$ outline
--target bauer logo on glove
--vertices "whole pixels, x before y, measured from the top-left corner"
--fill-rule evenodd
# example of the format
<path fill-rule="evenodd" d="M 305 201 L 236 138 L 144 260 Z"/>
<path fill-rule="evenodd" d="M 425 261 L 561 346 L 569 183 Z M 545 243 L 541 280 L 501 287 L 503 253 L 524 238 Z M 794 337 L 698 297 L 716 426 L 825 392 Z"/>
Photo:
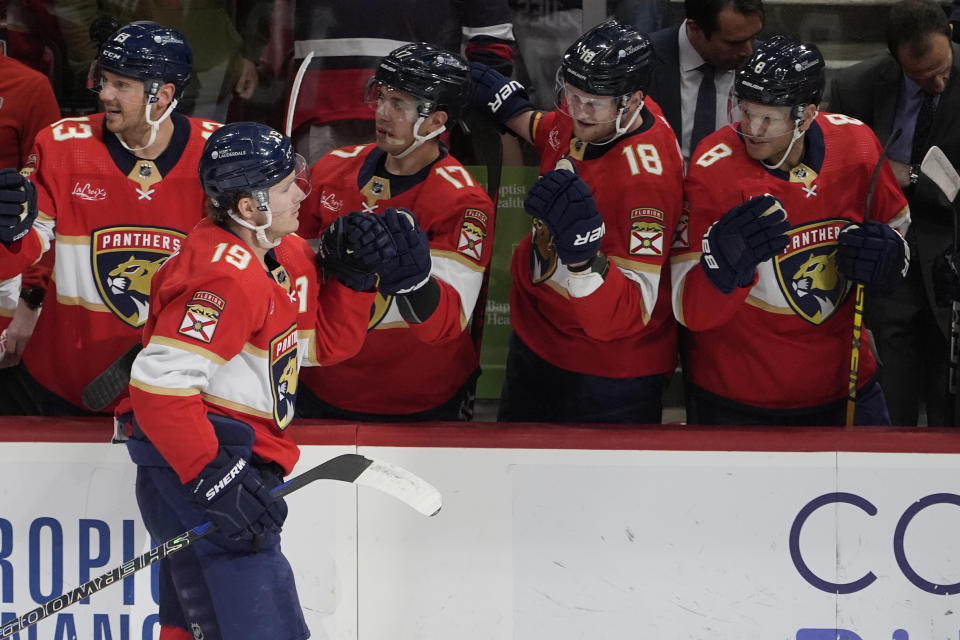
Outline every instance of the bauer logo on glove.
<path fill-rule="evenodd" d="M 604 222 L 598 211 L 590 188 L 576 175 L 567 170 L 555 170 L 545 173 L 531 188 L 524 203 L 527 213 L 539 220 L 548 228 L 553 238 L 553 245 L 562 263 L 566 265 L 580 264 L 592 259 L 600 249 L 605 230 Z"/>

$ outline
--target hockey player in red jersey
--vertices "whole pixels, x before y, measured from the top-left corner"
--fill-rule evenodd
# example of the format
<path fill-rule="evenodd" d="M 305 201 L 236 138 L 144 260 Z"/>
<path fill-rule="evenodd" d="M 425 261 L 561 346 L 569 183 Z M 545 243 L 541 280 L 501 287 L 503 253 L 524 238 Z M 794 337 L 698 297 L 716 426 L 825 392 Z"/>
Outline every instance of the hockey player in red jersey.
<path fill-rule="evenodd" d="M 6 387 L 0 397 L 0 411 L 17 414 L 79 415 L 88 412 L 81 407 L 81 393 L 85 386 L 138 341 L 146 318 L 151 276 L 180 245 L 183 237 L 199 220 L 203 194 L 196 181 L 196 168 L 204 141 L 220 124 L 181 116 L 174 112 L 179 97 L 190 78 L 192 58 L 189 46 L 178 32 L 147 21 L 122 26 L 102 47 L 98 63 L 99 97 L 105 113 L 61 120 L 38 133 L 28 168 L 37 186 L 39 217 L 30 233 L 13 246 L 18 260 L 0 263 L 0 277 L 9 277 L 27 268 L 54 244 L 53 279 L 46 274 L 32 280 L 49 280 L 42 313 L 29 344 L 9 345 L 7 357 L 23 355 L 18 384 Z"/>
<path fill-rule="evenodd" d="M 304 417 L 392 420 L 468 420 L 480 357 L 467 328 L 472 317 L 492 250 L 495 209 L 482 187 L 436 138 L 458 118 L 469 94 L 469 67 L 460 56 L 423 43 L 401 46 L 382 60 L 368 89 L 368 102 L 376 109 L 377 144 L 336 149 L 319 160 L 312 169 L 313 194 L 304 209 L 309 213 L 300 235 L 315 238 L 322 230 L 321 248 L 339 232 L 339 221 L 346 212 L 361 210 L 380 215 L 407 250 L 408 263 L 380 276 L 367 340 L 360 354 L 338 365 L 306 371 L 299 409 Z M 331 265 L 326 276 L 350 278 Z"/>
<path fill-rule="evenodd" d="M 354 291 L 335 281 L 320 285 L 312 249 L 297 235 L 300 205 L 310 188 L 304 159 L 293 152 L 289 139 L 264 125 L 246 122 L 227 125 L 210 136 L 198 168 L 208 201 L 208 217 L 191 232 L 154 278 L 149 317 L 144 328 L 144 349 L 134 361 L 129 398 L 135 417 L 127 450 L 138 467 L 137 498 L 145 524 L 154 539 L 164 540 L 210 520 L 217 529 L 190 547 L 161 561 L 159 603 L 162 640 L 235 640 L 254 639 L 299 640 L 308 636 L 290 566 L 280 551 L 279 532 L 286 514 L 285 504 L 268 493 L 296 464 L 300 451 L 286 430 L 293 418 L 300 364 L 330 364 L 356 353 L 364 339 L 374 293 Z M 347 245 L 341 248 L 362 254 L 362 244 Z"/>
<path fill-rule="evenodd" d="M 704 139 L 692 160 L 685 186 L 689 209 L 688 230 L 679 239 L 671 261 L 676 318 L 691 331 L 688 356 L 688 421 L 710 424 L 843 425 L 851 351 L 854 305 L 853 284 L 864 283 L 868 295 L 882 295 L 904 276 L 910 253 L 902 236 L 910 222 L 909 209 L 889 165 L 884 162 L 870 197 L 871 178 L 883 152 L 869 127 L 844 115 L 817 112 L 824 85 L 824 61 L 816 47 L 776 36 L 758 45 L 752 57 L 738 70 L 735 81 L 738 114 L 731 125 Z M 883 393 L 875 379 L 877 365 L 864 335 L 860 352 L 856 420 L 858 424 L 889 424 Z"/>
<path fill-rule="evenodd" d="M 653 52 L 647 38 L 631 28 L 610 20 L 590 30 L 566 50 L 557 78 L 558 110 L 547 113 L 532 110 L 521 85 L 480 64 L 472 65 L 476 89 L 471 100 L 521 137 L 533 143 L 541 155 L 542 178 L 532 187 L 524 206 L 534 219 L 532 235 L 517 246 L 512 263 L 511 321 L 513 328 L 498 419 L 508 421 L 660 423 L 663 387 L 676 366 L 676 327 L 670 308 L 667 253 L 682 207 L 682 162 L 673 131 L 646 98 Z"/>
<path fill-rule="evenodd" d="M 12 271 L 16 269 L 15 265 L 19 264 L 19 256 L 10 250 L 11 245 L 19 247 L 19 241 L 28 234 L 37 216 L 36 189 L 32 181 L 13 168 L 2 168 L 0 172 L 0 270 L 5 263 L 11 265 Z M 7 329 L 10 324 L 13 313 L 19 304 L 21 293 L 21 279 L 19 274 L 0 281 L 0 361 L 7 350 Z M 11 376 L 12 372 L 0 371 L 0 382 Z"/>

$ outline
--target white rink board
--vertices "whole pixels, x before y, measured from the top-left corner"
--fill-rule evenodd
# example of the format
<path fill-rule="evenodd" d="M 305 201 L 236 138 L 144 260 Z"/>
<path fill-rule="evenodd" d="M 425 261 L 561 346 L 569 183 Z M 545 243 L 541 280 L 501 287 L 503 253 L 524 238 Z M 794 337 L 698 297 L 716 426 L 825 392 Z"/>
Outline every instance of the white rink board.
<path fill-rule="evenodd" d="M 433 521 L 423 521 L 379 500 L 359 503 L 361 640 L 457 638 L 476 640 L 496 639 L 819 640 L 956 640 L 960 634 L 960 596 L 931 595 L 908 582 L 893 556 L 893 533 L 904 510 L 922 496 L 960 490 L 957 454 L 795 453 L 363 448 L 359 451 L 412 468 L 444 491 L 445 507 Z M 911 566 L 929 581 L 960 583 L 960 508 L 936 504 L 919 512 L 907 530 L 903 551 Z M 877 507 L 874 517 L 849 504 L 830 504 L 813 511 L 800 531 L 799 548 L 805 564 L 819 577 L 834 583 L 851 582 L 872 571 L 878 578 L 862 591 L 839 596 L 814 588 L 798 573 L 790 554 L 790 530 L 799 511 L 815 497 L 840 491 L 859 495 Z"/>
<path fill-rule="evenodd" d="M 911 583 L 896 558 L 895 532 L 902 515 L 919 499 L 939 494 L 941 502 L 918 510 L 903 535 L 903 562 L 923 580 L 940 584 L 960 582 L 960 456 L 953 454 L 615 451 L 306 446 L 297 473 L 335 455 L 352 450 L 406 467 L 436 485 L 444 493 L 444 509 L 430 519 L 373 490 L 320 481 L 291 495 L 283 548 L 295 569 L 302 604 L 314 638 L 334 640 L 682 639 L 737 640 L 956 640 L 960 635 L 960 595 L 934 595 Z M 123 447 L 100 444 L 4 444 L 0 452 L 0 615 L 22 614 L 36 606 L 35 598 L 78 585 L 81 564 L 94 576 L 122 563 L 126 549 L 141 553 L 149 546 L 136 509 L 133 487 L 135 471 Z M 116 585 L 45 620 L 20 640 L 150 640 L 156 610 L 147 569 L 129 578 L 132 588 Z M 799 553 L 814 577 L 834 583 L 851 583 L 871 573 L 876 577 L 867 587 L 837 596 L 814 587 L 801 575 L 790 553 L 790 531 L 799 512 L 816 497 L 839 492 L 860 505 L 830 502 L 811 512 L 798 536 Z"/>

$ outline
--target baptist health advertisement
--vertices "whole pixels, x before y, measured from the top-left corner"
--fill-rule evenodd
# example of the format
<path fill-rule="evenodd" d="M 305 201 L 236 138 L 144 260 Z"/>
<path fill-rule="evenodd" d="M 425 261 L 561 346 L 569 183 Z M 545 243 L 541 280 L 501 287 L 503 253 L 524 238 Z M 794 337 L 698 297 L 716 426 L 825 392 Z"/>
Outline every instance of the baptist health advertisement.
<path fill-rule="evenodd" d="M 405 467 L 436 485 L 444 495 L 444 509 L 428 519 L 395 499 L 367 488 L 327 481 L 307 485 L 290 496 L 283 548 L 295 571 L 300 597 L 313 637 L 341 640 L 573 640 L 577 639 L 822 640 L 956 640 L 960 635 L 960 502 L 957 454 L 671 451 L 504 448 L 305 446 L 298 473 L 342 452 L 355 451 Z M 0 489 L 0 613 L 3 624 L 146 551 L 150 546 L 134 502 L 134 469 L 122 446 L 103 444 L 5 443 L 0 452 L 4 480 Z M 21 640 L 148 640 L 159 637 L 155 565 L 132 575 L 12 636 Z"/>

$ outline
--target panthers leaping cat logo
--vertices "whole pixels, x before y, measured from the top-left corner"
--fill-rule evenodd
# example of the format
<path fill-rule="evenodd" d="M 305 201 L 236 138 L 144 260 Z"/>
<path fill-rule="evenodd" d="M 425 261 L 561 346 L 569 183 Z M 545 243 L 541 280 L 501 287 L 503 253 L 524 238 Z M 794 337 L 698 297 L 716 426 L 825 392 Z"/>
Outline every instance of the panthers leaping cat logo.
<path fill-rule="evenodd" d="M 142 324 L 146 322 L 149 309 L 149 299 L 151 279 L 157 270 L 165 261 L 166 257 L 151 261 L 135 257 L 131 256 L 108 273 L 106 280 L 107 285 L 112 293 L 117 296 L 128 299 L 136 308 L 137 323 Z"/>
<path fill-rule="evenodd" d="M 295 405 L 293 399 L 296 395 L 298 382 L 298 364 L 295 357 L 291 357 L 287 361 L 279 378 L 279 383 L 277 389 L 277 396 L 283 404 L 283 410 L 278 410 L 278 416 L 282 416 L 285 420 L 281 427 L 286 426 L 286 422 L 293 418 Z"/>
<path fill-rule="evenodd" d="M 791 286 L 798 299 L 802 299 L 809 295 L 815 300 L 819 310 L 811 315 L 811 319 L 818 323 L 833 313 L 836 306 L 835 301 L 831 299 L 830 294 L 836 289 L 839 279 L 836 264 L 836 249 L 828 254 L 814 254 L 809 256 L 798 268 L 792 277 Z"/>

